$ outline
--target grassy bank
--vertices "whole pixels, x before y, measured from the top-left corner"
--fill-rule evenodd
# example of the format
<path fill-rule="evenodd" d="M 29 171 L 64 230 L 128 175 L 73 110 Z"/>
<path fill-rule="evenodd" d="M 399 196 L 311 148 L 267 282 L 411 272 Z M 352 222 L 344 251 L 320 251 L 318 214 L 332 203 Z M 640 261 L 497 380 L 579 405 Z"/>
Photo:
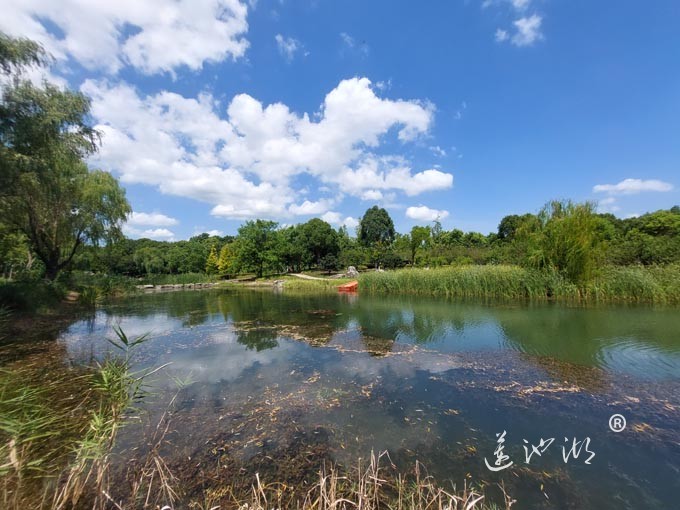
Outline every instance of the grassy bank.
<path fill-rule="evenodd" d="M 483 298 L 543 300 L 552 299 L 592 302 L 603 301 L 638 302 L 670 304 L 680 304 L 680 266 L 675 265 L 652 267 L 613 267 L 602 270 L 598 276 L 583 285 L 575 285 L 556 272 L 530 269 L 509 265 L 490 265 L 486 266 L 462 266 L 427 269 L 409 269 L 367 273 L 360 276 L 360 290 L 365 292 Z"/>
<path fill-rule="evenodd" d="M 304 279 L 287 275 L 281 276 L 264 278 L 251 281 L 235 282 L 237 281 L 226 281 L 221 283 L 218 288 L 232 288 L 236 289 L 245 288 L 252 288 L 269 289 L 277 287 L 283 289 L 287 292 L 312 293 L 337 293 L 337 286 L 356 280 L 351 278 L 342 278 Z"/>
<path fill-rule="evenodd" d="M 280 279 L 283 283 L 283 288 L 287 291 L 312 292 L 332 292 L 337 293 L 337 287 L 348 282 L 354 280 L 349 278 L 340 278 L 316 280 L 301 279 L 296 277 L 287 276 Z"/>

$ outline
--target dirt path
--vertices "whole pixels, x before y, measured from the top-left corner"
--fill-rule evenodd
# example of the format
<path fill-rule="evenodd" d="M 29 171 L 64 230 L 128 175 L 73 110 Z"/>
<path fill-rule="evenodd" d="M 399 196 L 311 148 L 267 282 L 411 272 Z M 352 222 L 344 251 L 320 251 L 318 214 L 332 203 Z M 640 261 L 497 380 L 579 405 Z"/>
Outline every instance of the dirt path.
<path fill-rule="evenodd" d="M 299 278 L 309 280 L 317 280 L 326 281 L 334 279 L 332 278 L 324 278 L 316 277 L 308 275 L 296 273 L 290 273 L 289 276 L 293 276 Z"/>

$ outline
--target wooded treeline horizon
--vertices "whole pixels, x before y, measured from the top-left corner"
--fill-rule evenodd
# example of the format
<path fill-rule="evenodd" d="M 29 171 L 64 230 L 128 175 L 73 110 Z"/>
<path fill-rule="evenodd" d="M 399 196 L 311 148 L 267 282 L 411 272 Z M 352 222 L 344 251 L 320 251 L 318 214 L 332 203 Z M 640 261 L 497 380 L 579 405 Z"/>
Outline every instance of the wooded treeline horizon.
<path fill-rule="evenodd" d="M 552 201 L 537 214 L 509 215 L 502 219 L 496 232 L 486 235 L 454 229 L 444 230 L 439 222 L 415 226 L 407 233 L 397 233 L 387 210 L 377 206 L 367 209 L 353 237 L 346 227 L 335 228 L 318 217 L 293 226 L 280 226 L 277 222 L 257 219 L 244 222 L 236 235 L 214 236 L 205 233 L 180 241 L 120 238 L 103 246 L 83 244 L 68 269 L 135 277 L 165 274 L 204 273 L 228 278 L 243 274 L 267 275 L 310 270 L 340 271 L 352 266 L 362 269 L 370 268 L 431 267 L 472 264 L 514 264 L 527 267 L 556 269 L 575 282 L 590 278 L 598 268 L 608 265 L 660 265 L 680 262 L 680 207 L 648 213 L 634 218 L 620 219 L 610 214 L 597 214 L 594 203 L 576 203 L 568 201 Z M 14 235 L 1 237 L 5 275 L 41 277 L 40 261 L 31 256 L 27 240 Z M 15 243 L 6 246 L 11 237 Z"/>

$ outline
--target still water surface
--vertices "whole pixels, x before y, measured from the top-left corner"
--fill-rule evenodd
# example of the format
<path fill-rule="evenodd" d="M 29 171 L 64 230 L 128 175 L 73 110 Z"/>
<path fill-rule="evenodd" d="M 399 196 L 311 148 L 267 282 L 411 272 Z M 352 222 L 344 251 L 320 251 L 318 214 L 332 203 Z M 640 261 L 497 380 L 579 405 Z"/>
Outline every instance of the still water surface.
<path fill-rule="evenodd" d="M 94 317 L 75 323 L 57 339 L 66 362 L 79 363 L 106 355 L 113 325 L 120 325 L 128 335 L 152 334 L 136 355 L 139 368 L 171 363 L 153 382 L 153 395 L 143 403 L 151 414 L 163 412 L 181 379 L 186 383 L 177 396 L 166 458 L 179 477 L 202 488 L 238 476 L 250 481 L 256 471 L 264 478 L 299 483 L 323 461 L 352 464 L 372 451 L 389 450 L 392 461 L 406 471 L 418 458 L 439 481 L 502 483 L 522 508 L 570 508 L 599 509 L 680 508 L 680 314 L 677 309 L 640 307 L 573 307 L 555 304 L 478 303 L 429 299 L 336 295 L 313 296 L 252 290 L 179 292 L 136 297 L 102 306 Z M 504 432 L 512 467 L 496 473 L 485 467 L 485 457 L 493 467 L 497 433 Z M 596 454 L 588 466 L 586 451 L 564 463 L 563 447 L 590 437 L 589 449 Z M 540 439 L 555 438 L 550 448 L 526 464 L 523 439 L 536 445 Z M 134 448 L 143 442 L 133 427 L 124 429 L 121 448 Z M 624 432 L 613 433 L 607 423 L 613 413 L 624 414 L 628 423 Z"/>

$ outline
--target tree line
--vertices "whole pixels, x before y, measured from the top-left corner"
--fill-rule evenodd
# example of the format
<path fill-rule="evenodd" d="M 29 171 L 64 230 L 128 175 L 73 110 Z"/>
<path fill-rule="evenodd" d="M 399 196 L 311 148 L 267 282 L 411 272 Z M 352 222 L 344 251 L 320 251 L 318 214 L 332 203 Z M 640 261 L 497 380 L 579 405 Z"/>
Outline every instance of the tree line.
<path fill-rule="evenodd" d="M 645 214 L 637 218 L 620 219 L 610 214 L 597 214 L 595 204 L 553 200 L 536 214 L 510 215 L 502 219 L 496 232 L 486 235 L 476 232 L 464 232 L 458 229 L 445 230 L 438 221 L 413 227 L 408 233 L 397 233 L 388 211 L 377 206 L 369 208 L 362 217 L 353 236 L 345 227 L 336 229 L 318 217 L 297 225 L 281 227 L 275 222 L 261 219 L 244 222 L 235 236 L 212 236 L 205 234 L 174 242 L 122 238 L 101 246 L 90 244 L 81 249 L 71 265 L 74 269 L 135 277 L 168 274 L 201 273 L 224 278 L 234 278 L 240 275 L 262 276 L 310 270 L 333 272 L 352 266 L 362 269 L 413 267 L 431 267 L 472 264 L 511 264 L 534 268 L 558 271 L 573 283 L 583 283 L 595 276 L 600 268 L 615 265 L 657 265 L 680 263 L 680 207 Z"/>

